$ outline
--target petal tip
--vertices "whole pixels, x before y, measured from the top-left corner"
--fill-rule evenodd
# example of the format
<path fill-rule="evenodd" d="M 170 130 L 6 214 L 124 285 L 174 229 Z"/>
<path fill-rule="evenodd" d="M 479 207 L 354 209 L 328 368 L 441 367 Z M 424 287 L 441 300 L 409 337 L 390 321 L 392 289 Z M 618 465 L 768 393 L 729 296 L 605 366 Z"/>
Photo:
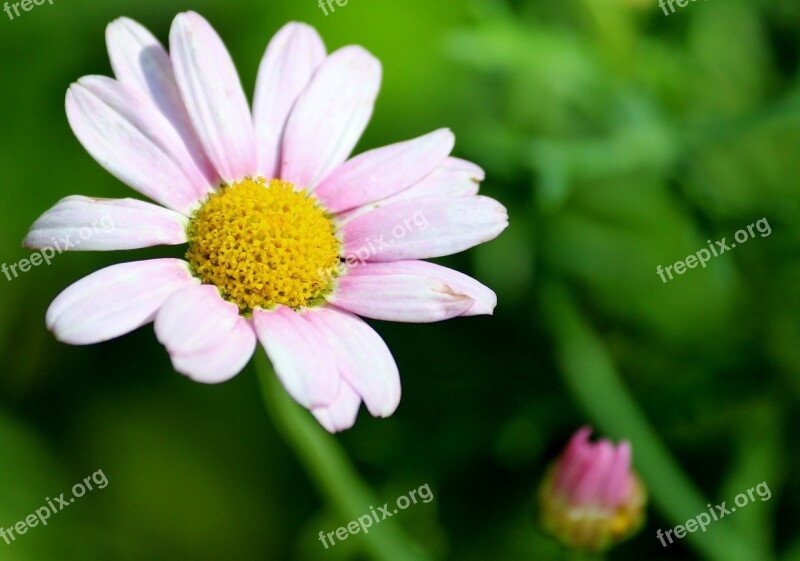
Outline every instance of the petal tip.
<path fill-rule="evenodd" d="M 113 20 L 107 24 L 106 29 L 106 36 L 108 38 L 109 32 L 126 27 L 138 25 L 136 21 L 125 16 L 121 16 Z"/>

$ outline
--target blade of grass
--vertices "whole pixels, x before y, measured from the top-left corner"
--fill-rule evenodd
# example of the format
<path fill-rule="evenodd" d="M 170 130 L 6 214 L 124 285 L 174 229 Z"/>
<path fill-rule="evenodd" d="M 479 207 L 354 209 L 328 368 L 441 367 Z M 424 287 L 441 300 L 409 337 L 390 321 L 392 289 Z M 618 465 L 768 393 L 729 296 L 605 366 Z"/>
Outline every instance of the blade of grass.
<path fill-rule="evenodd" d="M 616 438 L 627 438 L 633 446 L 636 467 L 646 483 L 653 502 L 667 519 L 675 525 L 682 524 L 707 510 L 707 501 L 671 455 L 620 378 L 604 345 L 584 319 L 569 293 L 563 288 L 547 283 L 543 289 L 542 305 L 553 333 L 558 361 L 567 386 L 575 399 L 600 430 Z M 775 558 L 772 554 L 759 549 L 758 545 L 736 531 L 732 526 L 720 521 L 711 525 L 705 533 L 698 532 L 686 534 L 686 542 L 705 558 L 715 561 L 768 561 Z"/>

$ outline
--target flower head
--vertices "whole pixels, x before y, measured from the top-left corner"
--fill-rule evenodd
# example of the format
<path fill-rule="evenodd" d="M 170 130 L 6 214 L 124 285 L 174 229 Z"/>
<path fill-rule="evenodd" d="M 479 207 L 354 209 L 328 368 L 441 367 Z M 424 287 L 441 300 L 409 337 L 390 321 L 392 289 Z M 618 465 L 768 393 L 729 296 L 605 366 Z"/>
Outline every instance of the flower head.
<path fill-rule="evenodd" d="M 562 455 L 551 468 L 542 485 L 540 495 L 543 523 L 548 532 L 573 549 L 602 550 L 627 538 L 639 528 L 644 519 L 644 508 L 646 501 L 646 494 L 640 480 L 631 469 L 631 446 L 626 441 L 616 445 L 604 439 L 596 443 L 589 442 L 591 428 L 585 427 L 575 433 Z"/>
<path fill-rule="evenodd" d="M 49 307 L 46 323 L 61 342 L 91 345 L 121 336 L 151 322 L 178 372 L 205 384 L 226 381 L 242 371 L 261 342 L 287 392 L 332 432 L 352 426 L 362 401 L 373 416 L 391 416 L 400 401 L 400 382 L 396 363 L 382 339 L 359 316 L 389 321 L 428 322 L 493 312 L 497 298 L 491 290 L 463 274 L 422 260 L 457 253 L 494 238 L 507 227 L 507 212 L 496 200 L 477 195 L 484 173 L 477 165 L 450 156 L 456 139 L 447 128 L 349 158 L 370 119 L 383 72 L 377 59 L 360 46 L 348 46 L 328 54 L 317 32 L 306 24 L 287 23 L 269 43 L 259 68 L 252 114 L 233 62 L 219 36 L 202 16 L 190 11 L 176 16 L 169 35 L 169 52 L 144 27 L 124 17 L 109 24 L 106 40 L 115 77 L 85 76 L 69 88 L 66 98 L 67 118 L 79 141 L 104 169 L 156 204 L 134 199 L 107 200 L 74 195 L 63 199 L 34 223 L 23 245 L 38 250 L 100 222 L 113 224 L 73 249 L 120 250 L 188 243 L 183 259 L 159 259 L 120 264 L 96 272 L 66 289 Z"/>

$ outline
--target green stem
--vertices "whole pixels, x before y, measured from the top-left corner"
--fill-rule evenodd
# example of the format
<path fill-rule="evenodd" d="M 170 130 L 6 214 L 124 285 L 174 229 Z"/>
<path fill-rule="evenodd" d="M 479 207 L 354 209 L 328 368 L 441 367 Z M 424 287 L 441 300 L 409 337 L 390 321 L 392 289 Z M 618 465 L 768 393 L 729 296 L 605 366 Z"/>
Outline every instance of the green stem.
<path fill-rule="evenodd" d="M 659 437 L 620 378 L 603 344 L 584 319 L 569 293 L 561 287 L 549 285 L 544 288 L 542 301 L 547 318 L 552 327 L 559 363 L 566 382 L 574 398 L 603 432 L 615 437 L 628 439 L 633 447 L 636 467 L 646 483 L 653 502 L 673 525 L 682 525 L 699 514 L 708 512 L 708 502 L 681 469 Z M 712 524 L 705 533 L 697 532 L 687 534 L 684 540 L 705 558 L 715 561 L 749 561 L 755 559 L 767 561 L 775 558 L 771 554 L 760 550 L 757 545 L 723 520 Z"/>
<path fill-rule="evenodd" d="M 359 476 L 336 439 L 319 426 L 310 413 L 292 400 L 281 385 L 264 353 L 258 352 L 255 361 L 265 407 L 273 420 L 277 429 L 296 456 L 315 486 L 341 518 L 340 527 L 346 527 L 348 523 L 370 513 L 370 507 L 384 504 L 377 500 L 367 485 Z M 350 536 L 350 540 L 360 540 L 366 552 L 376 561 L 429 561 L 429 557 L 405 535 L 397 523 L 392 520 L 386 520 L 372 526 L 367 534 L 363 532 Z"/>

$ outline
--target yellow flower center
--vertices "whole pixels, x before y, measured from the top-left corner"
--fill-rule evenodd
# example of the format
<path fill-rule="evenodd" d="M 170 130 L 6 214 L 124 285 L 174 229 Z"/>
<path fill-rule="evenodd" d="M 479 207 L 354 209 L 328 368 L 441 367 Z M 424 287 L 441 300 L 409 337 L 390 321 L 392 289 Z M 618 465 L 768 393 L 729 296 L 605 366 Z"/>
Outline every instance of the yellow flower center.
<path fill-rule="evenodd" d="M 207 202 L 195 213 L 188 228 L 189 248 L 186 256 L 195 275 L 205 284 L 215 285 L 225 299 L 238 305 L 243 314 L 258 308 L 268 308 L 280 304 L 295 308 L 307 306 L 328 292 L 340 261 L 341 242 L 335 237 L 335 227 L 331 219 L 312 197 L 304 191 L 296 191 L 291 183 L 273 179 L 268 182 L 260 178 L 256 180 L 246 179 L 209 196 Z"/>

